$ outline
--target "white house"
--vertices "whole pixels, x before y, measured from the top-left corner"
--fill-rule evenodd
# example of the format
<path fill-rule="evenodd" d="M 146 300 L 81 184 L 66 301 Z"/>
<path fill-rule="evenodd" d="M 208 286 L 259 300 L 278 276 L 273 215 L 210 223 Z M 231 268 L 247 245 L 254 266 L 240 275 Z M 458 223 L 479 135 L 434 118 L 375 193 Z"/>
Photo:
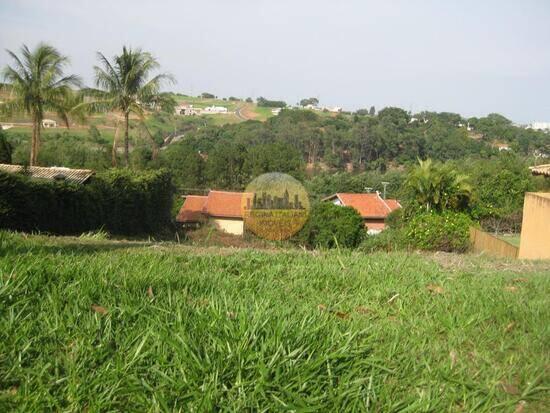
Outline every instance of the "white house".
<path fill-rule="evenodd" d="M 43 119 L 42 122 L 42 127 L 47 128 L 55 128 L 57 127 L 57 123 L 55 120 L 47 119 Z"/>
<path fill-rule="evenodd" d="M 228 113 L 228 109 L 225 107 L 220 106 L 216 106 L 212 105 L 214 106 L 206 107 L 203 111 L 204 113 L 213 114 L 226 114 Z"/>

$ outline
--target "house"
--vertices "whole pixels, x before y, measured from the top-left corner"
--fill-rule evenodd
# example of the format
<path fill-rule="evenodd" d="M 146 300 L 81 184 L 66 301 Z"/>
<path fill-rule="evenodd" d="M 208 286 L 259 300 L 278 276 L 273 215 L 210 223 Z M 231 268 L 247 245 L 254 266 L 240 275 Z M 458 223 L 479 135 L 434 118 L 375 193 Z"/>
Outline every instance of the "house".
<path fill-rule="evenodd" d="M 493 147 L 499 150 L 499 152 L 506 151 L 510 151 L 512 150 L 510 146 L 508 144 L 504 143 L 498 143 L 498 142 L 493 144 Z"/>
<path fill-rule="evenodd" d="M 550 164 L 546 164 L 542 165 L 530 167 L 528 168 L 531 170 L 532 175 L 541 175 L 546 177 L 550 177 Z"/>
<path fill-rule="evenodd" d="M 207 107 L 203 110 L 203 113 L 212 114 L 226 114 L 228 113 L 228 109 L 226 107 L 218 106 L 213 106 L 215 105 Z"/>
<path fill-rule="evenodd" d="M 47 119 L 43 119 L 42 122 L 42 127 L 47 128 L 55 128 L 57 127 L 57 123 L 55 120 Z"/>
<path fill-rule="evenodd" d="M 0 172 L 4 172 L 18 174 L 24 174 L 34 179 L 40 179 L 56 181 L 66 181 L 81 184 L 86 184 L 95 173 L 94 171 L 86 169 L 73 169 L 62 167 L 47 167 L 31 166 L 27 167 L 19 165 L 0 164 Z"/>
<path fill-rule="evenodd" d="M 378 192 L 374 193 L 337 193 L 328 197 L 323 199 L 323 201 L 328 201 L 341 206 L 348 206 L 357 210 L 363 219 L 365 227 L 367 228 L 369 234 L 376 234 L 385 229 L 385 222 L 388 215 L 395 210 L 401 208 L 401 204 L 396 199 L 383 199 Z"/>
<path fill-rule="evenodd" d="M 197 109 L 192 106 L 194 105 L 180 105 L 175 108 L 176 114 L 187 116 L 191 116 L 198 115 L 200 114 L 200 110 Z"/>
<path fill-rule="evenodd" d="M 177 216 L 176 221 L 186 226 L 196 226 L 206 222 L 210 222 L 218 229 L 224 232 L 235 235 L 242 235 L 244 232 L 244 224 L 242 206 L 247 197 L 251 199 L 253 194 L 239 192 L 219 191 L 210 190 L 207 196 L 190 195 L 186 197 L 185 201 Z"/>
<path fill-rule="evenodd" d="M 279 115 L 282 109 L 280 108 L 273 108 L 271 111 L 272 114 L 276 116 Z"/>

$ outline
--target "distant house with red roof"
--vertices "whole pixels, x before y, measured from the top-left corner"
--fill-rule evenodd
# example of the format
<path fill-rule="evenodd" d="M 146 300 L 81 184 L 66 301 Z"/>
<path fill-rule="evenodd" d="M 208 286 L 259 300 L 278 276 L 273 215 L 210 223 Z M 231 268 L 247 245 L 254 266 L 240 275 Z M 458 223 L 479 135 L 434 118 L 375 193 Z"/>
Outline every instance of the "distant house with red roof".
<path fill-rule="evenodd" d="M 328 197 L 323 199 L 323 201 L 328 201 L 341 206 L 348 206 L 353 208 L 358 211 L 362 218 L 369 234 L 375 234 L 380 232 L 386 228 L 386 219 L 389 214 L 395 210 L 401 208 L 401 204 L 396 199 L 384 199 L 377 193 L 337 193 Z"/>
<path fill-rule="evenodd" d="M 177 216 L 176 221 L 185 225 L 196 225 L 206 222 L 210 222 L 214 224 L 216 228 L 225 232 L 236 235 L 242 235 L 244 232 L 244 222 L 242 212 L 242 207 L 243 197 L 248 195 L 251 199 L 253 195 L 241 192 L 217 191 L 210 191 L 207 196 L 202 196 L 192 195 L 186 196 L 184 203 Z"/>

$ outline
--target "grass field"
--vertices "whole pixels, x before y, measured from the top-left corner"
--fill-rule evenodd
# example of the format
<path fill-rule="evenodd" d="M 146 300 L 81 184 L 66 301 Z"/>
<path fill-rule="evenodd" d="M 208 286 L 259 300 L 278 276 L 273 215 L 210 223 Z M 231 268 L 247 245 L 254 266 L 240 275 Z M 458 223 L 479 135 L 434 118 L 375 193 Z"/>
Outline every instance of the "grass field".
<path fill-rule="evenodd" d="M 445 254 L 365 254 L 346 252 L 263 251 L 192 247 L 169 243 L 130 242 L 18 235 L 0 231 L 0 411 L 240 411 L 269 411 L 484 412 L 542 412 L 549 407 L 550 265 Z"/>

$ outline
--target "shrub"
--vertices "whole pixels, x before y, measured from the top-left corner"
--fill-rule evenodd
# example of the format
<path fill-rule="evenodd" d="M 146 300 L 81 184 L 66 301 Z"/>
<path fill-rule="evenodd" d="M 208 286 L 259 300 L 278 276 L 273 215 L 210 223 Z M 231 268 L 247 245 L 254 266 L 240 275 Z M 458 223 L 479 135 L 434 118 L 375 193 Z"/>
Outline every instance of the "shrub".
<path fill-rule="evenodd" d="M 390 228 L 385 230 L 378 234 L 365 236 L 359 247 L 359 250 L 366 253 L 370 253 L 378 251 L 394 251 L 407 249 L 409 244 L 406 238 L 406 234 L 403 230 Z"/>
<path fill-rule="evenodd" d="M 327 248 L 333 248 L 337 246 L 348 248 L 354 248 L 361 242 L 366 232 L 363 225 L 363 220 L 356 210 L 350 207 L 346 207 L 338 206 L 328 202 L 321 202 L 311 209 L 308 221 L 298 235 L 298 240 L 310 248 L 320 247 Z"/>
<path fill-rule="evenodd" d="M 150 234 L 157 233 L 165 229 L 170 225 L 173 190 L 170 174 L 162 170 L 158 171 L 136 173 L 128 170 L 113 170 L 94 177 L 88 185 L 80 185 L 69 182 L 57 182 L 34 180 L 22 175 L 0 173 L 0 228 L 25 231 L 41 231 L 59 234 L 77 234 L 101 229 L 113 234 L 129 235 Z"/>
<path fill-rule="evenodd" d="M 413 247 L 426 250 L 431 250 L 465 252 L 469 246 L 469 228 L 473 223 L 467 214 L 447 211 L 442 213 L 425 213 L 413 216 L 404 228 L 406 239 L 410 242 Z"/>
<path fill-rule="evenodd" d="M 12 162 L 12 150 L 11 146 L 7 140 L 4 133 L 3 134 L 2 129 L 0 126 L 0 163 L 9 164 Z"/>

